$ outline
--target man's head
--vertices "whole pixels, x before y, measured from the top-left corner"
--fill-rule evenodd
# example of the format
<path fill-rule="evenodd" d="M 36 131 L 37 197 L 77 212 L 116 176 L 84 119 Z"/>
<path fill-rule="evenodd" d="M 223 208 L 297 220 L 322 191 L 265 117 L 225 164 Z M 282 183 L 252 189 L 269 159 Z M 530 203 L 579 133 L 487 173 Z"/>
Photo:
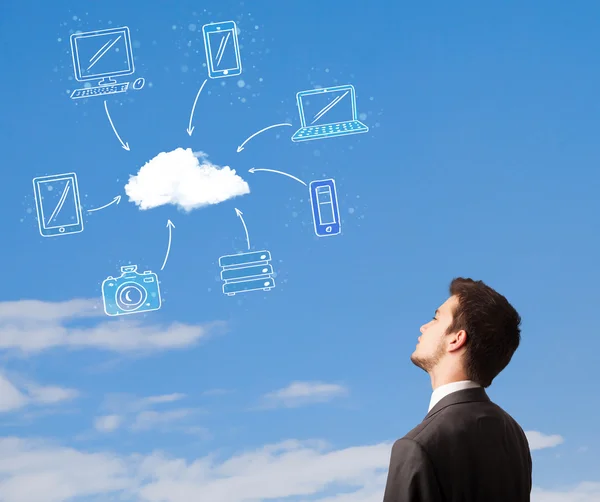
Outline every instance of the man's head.
<path fill-rule="evenodd" d="M 507 366 L 520 342 L 520 316 L 504 297 L 482 282 L 464 278 L 454 278 L 449 287 L 450 296 L 436 311 L 433 319 L 421 327 L 421 335 L 416 348 L 411 357 L 412 362 L 429 373 L 433 378 L 437 376 L 443 379 L 460 377 L 474 381 L 484 387 L 488 387 L 496 376 Z"/>

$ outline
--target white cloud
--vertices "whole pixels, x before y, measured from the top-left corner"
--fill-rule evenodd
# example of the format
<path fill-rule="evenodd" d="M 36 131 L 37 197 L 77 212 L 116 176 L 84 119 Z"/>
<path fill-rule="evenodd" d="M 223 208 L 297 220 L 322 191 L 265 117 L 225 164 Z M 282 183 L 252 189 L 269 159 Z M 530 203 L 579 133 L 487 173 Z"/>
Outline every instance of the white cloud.
<path fill-rule="evenodd" d="M 164 326 L 148 323 L 139 318 L 115 319 L 107 320 L 101 305 L 97 300 L 85 299 L 76 299 L 60 302 L 46 302 L 35 300 L 27 300 L 8 302 L 0 302 L 0 350 L 15 350 L 27 354 L 35 353 L 58 347 L 67 347 L 75 349 L 93 348 L 119 352 L 153 351 L 188 347 L 195 344 L 208 335 L 223 328 L 226 323 L 216 322 L 199 325 L 193 325 L 174 322 Z"/>
<path fill-rule="evenodd" d="M 131 426 L 132 431 L 145 431 L 187 418 L 193 414 L 194 410 L 183 408 L 165 411 L 158 411 L 150 410 L 139 412 Z"/>
<path fill-rule="evenodd" d="M 319 495 L 334 484 L 347 492 L 358 493 L 359 497 L 345 500 L 355 502 L 376 502 L 370 493 L 381 499 L 388 465 L 391 443 L 331 450 L 322 442 L 303 442 L 292 440 L 244 452 L 219 462 L 212 455 L 190 461 L 179 458 L 171 458 L 160 452 L 144 455 L 121 456 L 109 453 L 90 453 L 49 443 L 17 438 L 0 438 L 0 501 L 5 502 L 63 502 L 77 497 L 117 495 L 118 499 L 148 502 L 188 502 L 192 500 L 218 500 L 222 502 L 240 502 L 299 496 Z"/>
<path fill-rule="evenodd" d="M 118 415 L 112 414 L 114 415 L 106 415 L 98 417 L 96 419 L 94 422 L 95 429 L 101 432 L 112 432 L 119 428 L 122 422 L 122 418 Z"/>
<path fill-rule="evenodd" d="M 309 382 L 295 381 L 286 387 L 269 393 L 263 396 L 264 407 L 274 407 L 278 406 L 291 407 L 296 407 L 308 404 L 327 402 L 337 397 L 344 396 L 348 394 L 347 388 L 341 385 L 321 382 L 317 381 Z"/>
<path fill-rule="evenodd" d="M 154 429 L 173 430 L 172 423 L 181 422 L 196 415 L 200 410 L 192 408 L 180 408 L 161 410 L 151 409 L 157 406 L 172 404 L 185 398 L 185 394 L 176 393 L 138 398 L 123 393 L 107 395 L 103 408 L 111 413 L 96 418 L 94 425 L 96 430 L 105 433 L 114 431 L 120 427 L 124 426 L 133 431 L 139 432 Z M 187 426 L 182 429 L 195 433 L 201 431 L 205 434 L 204 429 L 196 426 L 192 427 Z"/>
<path fill-rule="evenodd" d="M 137 175 L 131 176 L 124 190 L 131 200 L 144 210 L 168 204 L 176 205 L 186 211 L 190 211 L 201 207 L 222 202 L 234 197 L 250 193 L 249 185 L 228 166 L 220 167 L 209 162 L 206 155 L 201 152 L 194 152 L 190 149 L 178 148 L 170 152 L 162 152 L 141 167 Z"/>
<path fill-rule="evenodd" d="M 318 502 L 381 502 L 387 476 L 392 442 L 333 450 L 324 442 L 290 440 L 235 454 L 231 457 L 219 460 L 215 454 L 190 460 L 172 457 L 158 451 L 145 455 L 136 454 L 122 455 L 106 452 L 87 452 L 43 441 L 9 437 L 0 439 L 0 502 L 66 502 L 79 497 L 96 497 L 100 500 L 114 499 L 139 502 L 188 502 L 192 500 L 217 500 L 221 502 L 255 502 L 291 497 Z M 550 491 L 535 487 L 532 492 L 532 502 L 600 502 L 600 483 L 582 483 L 578 486 L 558 491 Z"/>
<path fill-rule="evenodd" d="M 44 386 L 28 381 L 21 382 L 8 380 L 8 377 L 0 372 L 0 412 L 8 412 L 17 410 L 29 405 L 48 405 L 55 404 L 73 399 L 79 395 L 77 390 L 55 386 Z"/>
<path fill-rule="evenodd" d="M 529 444 L 530 450 L 536 450 L 554 447 L 564 442 L 564 438 L 559 435 L 547 435 L 537 431 L 525 431 Z"/>
<path fill-rule="evenodd" d="M 546 490 L 536 487 L 532 490 L 531 497 L 531 502 L 600 502 L 600 482 L 583 482 L 574 487 L 564 488 L 559 491 L 551 490 Z"/>

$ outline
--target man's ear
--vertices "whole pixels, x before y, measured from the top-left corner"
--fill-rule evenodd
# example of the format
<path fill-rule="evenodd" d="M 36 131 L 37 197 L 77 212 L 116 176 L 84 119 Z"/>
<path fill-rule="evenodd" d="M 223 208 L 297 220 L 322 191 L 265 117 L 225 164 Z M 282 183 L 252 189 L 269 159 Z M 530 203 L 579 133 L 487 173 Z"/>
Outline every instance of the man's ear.
<path fill-rule="evenodd" d="M 450 335 L 448 341 L 448 345 L 447 347 L 448 351 L 453 352 L 458 350 L 465 346 L 467 341 L 467 334 L 465 330 L 460 330 L 456 332 L 451 334 Z"/>

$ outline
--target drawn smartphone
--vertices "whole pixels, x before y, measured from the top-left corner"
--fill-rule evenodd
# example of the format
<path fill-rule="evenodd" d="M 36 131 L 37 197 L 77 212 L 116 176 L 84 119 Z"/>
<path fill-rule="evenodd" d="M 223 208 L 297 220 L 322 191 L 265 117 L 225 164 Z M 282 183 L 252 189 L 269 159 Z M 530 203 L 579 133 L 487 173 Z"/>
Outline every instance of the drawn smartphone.
<path fill-rule="evenodd" d="M 83 231 L 83 221 L 76 173 L 65 173 L 56 175 L 37 177 L 33 179 L 34 192 L 35 196 L 39 229 L 41 236 L 48 237 L 72 234 Z"/>
<path fill-rule="evenodd" d="M 341 233 L 341 226 L 335 182 L 332 178 L 323 180 L 318 180 L 310 182 L 310 196 L 313 214 L 314 227 L 316 235 L 320 237 L 327 236 L 336 235 Z"/>
<path fill-rule="evenodd" d="M 206 58 L 208 67 L 209 77 L 214 79 L 218 78 L 236 76 L 242 74 L 242 67 L 237 32 L 237 27 L 234 21 L 223 22 L 204 25 L 202 29 L 204 39 Z"/>

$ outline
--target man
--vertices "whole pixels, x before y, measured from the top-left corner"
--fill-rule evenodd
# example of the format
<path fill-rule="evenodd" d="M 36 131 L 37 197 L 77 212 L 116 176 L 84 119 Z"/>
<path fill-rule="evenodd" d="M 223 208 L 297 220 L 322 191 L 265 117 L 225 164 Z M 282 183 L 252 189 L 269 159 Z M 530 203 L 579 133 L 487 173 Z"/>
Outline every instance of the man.
<path fill-rule="evenodd" d="M 520 342 L 520 316 L 504 297 L 480 281 L 456 277 L 450 284 L 450 298 L 436 310 L 434 318 L 420 328 L 421 336 L 410 361 L 430 374 L 433 391 L 428 413 L 422 423 L 393 445 L 383 502 L 530 502 L 532 463 L 527 439 L 522 429 L 512 417 L 490 400 L 484 389 L 490 386 L 494 378 L 507 366 Z"/>

